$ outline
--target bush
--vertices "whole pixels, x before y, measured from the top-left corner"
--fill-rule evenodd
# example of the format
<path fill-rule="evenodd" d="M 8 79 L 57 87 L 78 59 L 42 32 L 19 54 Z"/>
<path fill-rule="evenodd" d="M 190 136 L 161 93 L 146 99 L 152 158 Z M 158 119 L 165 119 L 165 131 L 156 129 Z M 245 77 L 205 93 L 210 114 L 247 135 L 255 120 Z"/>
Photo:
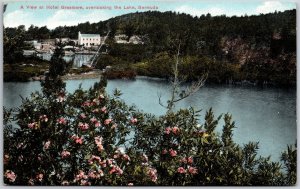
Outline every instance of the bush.
<path fill-rule="evenodd" d="M 72 94 L 65 92 L 65 86 L 59 77 L 65 72 L 51 69 L 43 85 L 43 93 L 33 92 L 31 97 L 23 100 L 22 104 L 16 111 L 4 109 L 4 183 L 11 185 L 115 185 L 119 186 L 130 185 L 176 185 L 180 186 L 191 185 L 294 185 L 296 181 L 296 149 L 291 147 L 282 156 L 286 171 L 282 170 L 281 165 L 277 162 L 271 162 L 269 158 L 257 157 L 258 143 L 250 143 L 241 147 L 234 142 L 232 137 L 235 124 L 229 114 L 215 118 L 211 109 L 207 112 L 203 124 L 199 120 L 199 112 L 192 109 L 182 109 L 177 112 L 168 111 L 165 115 L 158 117 L 141 112 L 134 107 L 128 106 L 120 99 L 120 91 L 116 90 L 112 97 L 105 93 L 106 80 L 104 78 L 92 88 L 85 91 L 80 88 Z M 215 129 L 223 116 L 224 123 L 223 131 L 221 135 L 216 134 Z M 56 67 L 55 62 L 58 54 L 55 53 L 51 66 Z"/>

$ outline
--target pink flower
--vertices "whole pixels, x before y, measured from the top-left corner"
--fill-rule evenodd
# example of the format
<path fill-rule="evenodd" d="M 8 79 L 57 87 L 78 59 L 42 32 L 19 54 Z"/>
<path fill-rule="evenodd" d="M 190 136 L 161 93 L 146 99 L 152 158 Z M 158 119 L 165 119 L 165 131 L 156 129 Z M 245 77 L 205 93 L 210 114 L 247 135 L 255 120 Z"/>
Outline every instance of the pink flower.
<path fill-rule="evenodd" d="M 138 120 L 136 119 L 138 118 L 131 118 L 130 122 L 133 124 L 136 124 Z"/>
<path fill-rule="evenodd" d="M 88 161 L 89 164 L 92 165 L 94 161 L 95 161 L 100 164 L 101 164 L 101 158 L 98 156 L 94 156 L 93 154 L 92 156 Z"/>
<path fill-rule="evenodd" d="M 193 162 L 193 158 L 191 157 L 186 158 L 189 159 L 186 161 L 190 164 L 194 163 Z"/>
<path fill-rule="evenodd" d="M 124 153 L 123 158 L 125 161 L 130 161 L 130 157 L 126 154 L 125 155 Z"/>
<path fill-rule="evenodd" d="M 95 127 L 100 127 L 101 125 L 102 124 L 98 121 L 96 122 L 95 123 Z"/>
<path fill-rule="evenodd" d="M 84 171 L 80 170 L 79 169 L 79 173 L 75 176 L 75 180 L 78 181 L 82 179 L 88 179 L 88 177 L 89 176 L 85 175 Z"/>
<path fill-rule="evenodd" d="M 66 119 L 62 117 L 58 118 L 60 119 L 57 119 L 57 123 L 59 124 L 66 125 L 67 123 Z"/>
<path fill-rule="evenodd" d="M 86 117 L 87 116 L 83 113 L 81 113 L 80 116 L 80 118 L 85 119 Z"/>
<path fill-rule="evenodd" d="M 80 129 L 84 131 L 89 129 L 89 125 L 86 123 L 81 123 L 81 121 L 78 125 Z"/>
<path fill-rule="evenodd" d="M 36 123 L 34 121 L 33 123 L 29 123 L 28 126 L 28 128 L 32 129 L 35 128 Z"/>
<path fill-rule="evenodd" d="M 62 158 L 66 158 L 70 156 L 70 152 L 65 150 L 64 149 L 61 153 Z"/>
<path fill-rule="evenodd" d="M 163 149 L 162 154 L 167 154 L 168 151 L 165 149 Z"/>
<path fill-rule="evenodd" d="M 88 173 L 88 177 L 92 179 L 99 179 L 100 178 L 100 174 L 99 174 L 95 171 L 91 171 Z"/>
<path fill-rule="evenodd" d="M 119 166 L 113 165 L 111 171 L 110 169 L 109 174 L 113 174 L 114 173 L 118 175 L 122 175 L 123 173 L 123 171 Z"/>
<path fill-rule="evenodd" d="M 48 119 L 46 115 L 42 115 L 39 117 L 41 121 L 46 122 L 48 121 Z"/>
<path fill-rule="evenodd" d="M 107 108 L 105 106 L 101 108 L 101 110 L 103 113 L 107 113 Z"/>
<path fill-rule="evenodd" d="M 86 101 L 81 105 L 83 106 L 87 106 L 87 107 L 91 106 L 91 105 L 90 101 Z"/>
<path fill-rule="evenodd" d="M 101 124 L 97 119 L 93 117 L 93 118 L 90 119 L 90 120 L 94 125 L 95 123 L 95 127 L 100 127 L 101 125 Z"/>
<path fill-rule="evenodd" d="M 44 145 L 44 149 L 46 150 L 50 147 L 51 141 L 48 140 Z"/>
<path fill-rule="evenodd" d="M 103 138 L 101 137 L 95 137 L 94 139 L 96 144 L 98 148 L 98 152 L 99 150 L 100 152 L 104 150 L 104 148 L 102 144 L 102 142 Z"/>
<path fill-rule="evenodd" d="M 192 174 L 197 174 L 198 173 L 198 169 L 193 167 L 189 167 L 188 170 L 189 173 Z"/>
<path fill-rule="evenodd" d="M 128 186 L 133 186 L 135 184 L 131 183 L 128 183 Z"/>
<path fill-rule="evenodd" d="M 176 151 L 172 149 L 170 149 L 169 152 L 172 157 L 175 157 L 177 155 L 177 151 Z"/>
<path fill-rule="evenodd" d="M 177 127 L 173 127 L 172 130 L 172 131 L 176 136 L 179 132 L 179 128 Z"/>
<path fill-rule="evenodd" d="M 179 167 L 177 170 L 177 172 L 182 174 L 185 173 L 186 173 L 186 171 L 183 167 Z"/>
<path fill-rule="evenodd" d="M 94 117 L 89 120 L 93 123 L 97 122 L 97 119 Z"/>
<path fill-rule="evenodd" d="M 17 177 L 13 171 L 9 170 L 6 171 L 4 176 L 10 181 L 8 182 L 15 182 L 16 178 Z"/>
<path fill-rule="evenodd" d="M 83 142 L 83 138 L 82 137 L 78 138 L 80 137 L 76 138 L 75 143 L 80 144 L 84 143 Z"/>
<path fill-rule="evenodd" d="M 169 127 L 165 128 L 164 134 L 165 133 L 166 134 L 170 134 L 171 129 L 172 128 Z"/>
<path fill-rule="evenodd" d="M 40 173 L 36 175 L 36 179 L 40 181 L 40 183 L 43 179 L 43 176 L 45 176 L 41 173 Z"/>
<path fill-rule="evenodd" d="M 104 122 L 105 125 L 109 125 L 112 121 L 112 119 L 106 119 Z"/>
<path fill-rule="evenodd" d="M 156 182 L 157 180 L 157 170 L 153 168 L 148 168 L 148 174 L 150 178 L 153 182 Z"/>
<path fill-rule="evenodd" d="M 81 137 L 79 137 L 75 135 L 74 134 L 71 138 L 73 139 L 76 144 L 82 144 L 83 142 L 83 138 Z"/>

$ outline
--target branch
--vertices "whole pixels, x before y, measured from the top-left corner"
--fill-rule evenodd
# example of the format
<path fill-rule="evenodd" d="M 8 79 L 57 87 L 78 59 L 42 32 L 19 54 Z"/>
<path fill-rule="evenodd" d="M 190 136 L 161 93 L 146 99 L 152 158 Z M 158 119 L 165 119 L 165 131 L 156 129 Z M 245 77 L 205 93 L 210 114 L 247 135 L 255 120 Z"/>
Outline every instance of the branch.
<path fill-rule="evenodd" d="M 162 102 L 161 97 L 162 97 L 161 93 L 157 93 L 159 100 L 159 105 L 160 105 L 165 108 L 167 108 L 167 106 L 165 106 Z"/>
<path fill-rule="evenodd" d="M 203 75 L 197 82 L 194 82 L 188 87 L 183 91 L 184 92 L 180 94 L 179 98 L 175 99 L 174 98 L 174 102 L 177 102 L 184 99 L 198 91 L 205 83 L 206 80 L 208 76 L 208 74 Z"/>

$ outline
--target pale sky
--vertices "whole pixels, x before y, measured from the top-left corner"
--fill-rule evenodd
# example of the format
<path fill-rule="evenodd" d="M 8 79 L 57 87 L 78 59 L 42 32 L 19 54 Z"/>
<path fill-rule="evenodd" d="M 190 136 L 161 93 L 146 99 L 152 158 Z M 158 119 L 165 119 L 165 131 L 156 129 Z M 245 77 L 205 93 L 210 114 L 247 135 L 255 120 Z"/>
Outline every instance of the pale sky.
<path fill-rule="evenodd" d="M 32 24 L 36 26 L 46 26 L 50 29 L 53 29 L 58 26 L 68 26 L 75 25 L 89 21 L 91 23 L 93 23 L 106 20 L 113 17 L 132 12 L 140 12 L 143 10 L 133 9 L 126 9 L 123 7 L 133 6 L 137 8 L 139 5 L 144 6 L 156 6 L 158 7 L 157 11 L 163 12 L 168 11 L 173 11 L 190 14 L 193 16 L 200 16 L 209 13 L 213 16 L 220 15 L 224 15 L 231 16 L 235 15 L 239 16 L 247 14 L 248 15 L 257 15 L 261 13 L 268 13 L 276 11 L 274 10 L 281 11 L 295 9 L 297 5 L 293 2 L 281 1 L 230 1 L 226 0 L 220 1 L 192 1 L 194 0 L 186 1 L 136 1 L 132 0 L 107 1 L 61 1 L 19 2 L 8 2 L 5 12 L 3 16 L 4 21 L 3 23 L 5 27 L 16 27 L 20 25 L 25 25 L 27 29 Z M 81 10 L 74 9 L 66 10 L 60 8 L 55 10 L 45 8 L 48 6 L 81 6 L 85 9 Z M 110 7 L 113 9 L 99 10 L 90 10 L 86 8 L 90 6 L 103 6 Z M 36 6 L 37 9 L 32 9 L 26 6 Z M 120 6 L 121 10 L 114 9 L 114 6 Z M 40 5 L 44 9 L 39 9 Z"/>

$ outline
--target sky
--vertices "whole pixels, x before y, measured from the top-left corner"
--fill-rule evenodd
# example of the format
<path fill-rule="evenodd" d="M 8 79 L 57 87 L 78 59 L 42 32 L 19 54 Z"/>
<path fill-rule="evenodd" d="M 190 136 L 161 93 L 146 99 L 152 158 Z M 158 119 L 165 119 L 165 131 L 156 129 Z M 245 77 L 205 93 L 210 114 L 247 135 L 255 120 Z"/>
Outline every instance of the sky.
<path fill-rule="evenodd" d="M 40 26 L 46 26 L 50 29 L 53 29 L 58 26 L 70 26 L 89 21 L 91 23 L 93 23 L 106 20 L 113 17 L 133 12 L 140 12 L 145 11 L 138 9 L 138 6 L 144 6 L 157 7 L 157 11 L 163 12 L 168 11 L 172 11 L 190 14 L 193 16 L 200 16 L 209 13 L 213 16 L 220 15 L 235 16 L 248 15 L 255 15 L 273 12 L 276 10 L 281 11 L 295 9 L 297 5 L 293 2 L 271 0 L 273 1 L 235 1 L 231 0 L 207 1 L 197 1 L 193 0 L 187 1 L 172 1 L 168 0 L 160 1 L 138 1 L 130 0 L 108 1 L 103 0 L 104 1 L 48 1 L 30 2 L 26 1 L 8 2 L 3 17 L 3 21 L 4 27 L 16 27 L 20 25 L 25 25 L 27 29 L 31 25 Z M 84 9 L 62 9 L 62 6 L 70 7 L 71 6 L 81 7 Z M 107 9 L 88 9 L 92 6 L 105 7 Z M 58 7 L 58 9 L 50 9 L 54 6 Z M 116 5 L 121 9 L 114 9 Z M 132 9 L 133 6 L 137 9 Z"/>

